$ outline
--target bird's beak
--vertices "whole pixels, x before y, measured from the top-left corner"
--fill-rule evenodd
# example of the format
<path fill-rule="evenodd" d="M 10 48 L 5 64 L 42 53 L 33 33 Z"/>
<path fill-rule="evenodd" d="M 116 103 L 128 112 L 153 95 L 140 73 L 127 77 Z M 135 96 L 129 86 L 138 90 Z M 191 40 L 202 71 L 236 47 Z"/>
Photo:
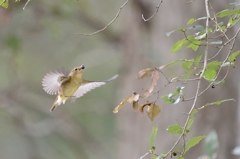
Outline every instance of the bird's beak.
<path fill-rule="evenodd" d="M 81 69 L 85 69 L 85 66 L 83 65 L 81 65 Z"/>

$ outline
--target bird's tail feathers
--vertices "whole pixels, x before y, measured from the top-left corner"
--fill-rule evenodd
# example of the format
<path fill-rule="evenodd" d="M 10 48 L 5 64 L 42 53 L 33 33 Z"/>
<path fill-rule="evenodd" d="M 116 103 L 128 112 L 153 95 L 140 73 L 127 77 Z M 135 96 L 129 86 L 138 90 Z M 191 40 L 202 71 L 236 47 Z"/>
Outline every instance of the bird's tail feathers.
<path fill-rule="evenodd" d="M 55 100 L 50 110 L 51 112 L 54 111 L 55 108 L 60 105 L 63 101 L 60 96 L 61 95 L 58 95 Z"/>

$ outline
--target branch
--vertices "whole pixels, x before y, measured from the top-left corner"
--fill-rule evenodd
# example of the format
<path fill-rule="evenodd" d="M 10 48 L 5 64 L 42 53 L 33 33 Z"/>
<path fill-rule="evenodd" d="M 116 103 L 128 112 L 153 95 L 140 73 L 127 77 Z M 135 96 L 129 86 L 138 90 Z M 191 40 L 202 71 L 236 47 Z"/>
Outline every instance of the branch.
<path fill-rule="evenodd" d="M 28 0 L 25 4 L 23 8 L 23 10 L 24 10 L 30 1 L 31 0 Z"/>
<path fill-rule="evenodd" d="M 123 3 L 122 7 L 121 5 L 115 17 L 103 28 L 99 30 L 92 33 L 85 33 L 87 34 L 83 33 L 76 33 L 74 34 L 86 36 L 91 36 L 103 31 L 106 29 L 117 19 L 121 12 L 124 6 L 127 5 L 127 4 L 129 0 L 127 0 Z"/>
<path fill-rule="evenodd" d="M 210 2 L 209 5 L 213 13 L 214 17 L 215 18 L 210 19 L 215 23 L 217 29 L 218 28 L 222 33 L 220 36 L 224 35 L 227 40 L 229 40 L 228 36 L 225 34 L 227 32 L 227 28 L 224 32 L 222 29 L 219 25 L 217 21 L 216 13 L 215 12 Z"/>
<path fill-rule="evenodd" d="M 189 4 L 193 2 L 195 0 L 191 0 L 188 2 L 185 3 L 188 4 Z"/>
<path fill-rule="evenodd" d="M 209 61 L 213 59 L 220 53 L 223 48 L 233 40 L 234 40 L 234 44 L 235 42 L 235 40 L 239 33 L 239 29 L 237 32 L 233 37 L 223 44 L 223 46 L 221 46 L 217 53 L 212 57 L 207 60 Z"/>
<path fill-rule="evenodd" d="M 223 62 L 224 64 L 228 59 L 228 58 L 232 52 L 233 48 L 235 44 L 236 39 L 238 35 L 240 32 L 240 28 L 239 28 L 236 34 L 228 41 L 224 44 L 224 46 L 229 43 L 229 42 L 233 40 L 233 42 L 229 50 L 228 54 Z M 218 77 L 221 71 L 222 67 L 219 68 L 221 69 L 219 69 L 217 74 L 215 78 L 203 91 L 199 93 L 198 97 L 208 90 L 213 84 L 214 82 Z M 225 79 L 226 79 L 227 76 L 229 72 L 229 69 L 228 69 L 226 74 L 223 78 L 219 83 L 220 83 Z M 194 98 L 190 98 L 183 101 L 189 101 L 194 99 L 196 97 L 192 97 Z"/>
<path fill-rule="evenodd" d="M 190 120 L 190 116 L 192 112 L 196 106 L 196 103 L 197 101 L 200 88 L 202 79 L 207 65 L 208 49 L 208 36 L 209 20 L 210 17 L 208 5 L 208 0 L 205 0 L 205 5 L 207 17 L 206 24 L 206 45 L 207 43 L 204 55 L 204 64 L 202 73 L 199 78 L 198 85 L 197 83 L 197 88 L 195 96 L 194 101 L 190 110 L 188 114 L 188 116 L 184 126 L 182 134 L 180 135 L 178 139 L 173 146 L 167 153 L 163 158 L 165 158 L 173 151 L 176 146 L 180 141 L 181 139 L 185 134 L 186 129 L 189 121 Z"/>
<path fill-rule="evenodd" d="M 160 0 L 158 5 L 157 6 L 155 12 L 151 15 L 153 16 L 151 16 L 147 19 L 145 19 L 143 14 L 142 13 L 142 18 L 145 22 L 150 20 L 155 16 L 159 9 L 161 4 L 163 1 L 164 0 Z"/>

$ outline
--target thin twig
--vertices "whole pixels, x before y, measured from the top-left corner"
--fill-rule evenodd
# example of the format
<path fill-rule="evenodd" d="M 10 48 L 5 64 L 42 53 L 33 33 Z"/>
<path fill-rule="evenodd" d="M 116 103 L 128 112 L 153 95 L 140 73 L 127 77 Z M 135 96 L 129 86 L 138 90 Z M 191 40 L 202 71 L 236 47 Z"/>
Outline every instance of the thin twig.
<path fill-rule="evenodd" d="M 191 0 L 188 2 L 185 3 L 188 4 L 189 4 L 193 2 L 195 0 Z"/>
<path fill-rule="evenodd" d="M 25 4 L 23 8 L 23 10 L 24 10 L 30 1 L 31 0 L 28 0 Z"/>
<path fill-rule="evenodd" d="M 160 69 L 156 68 L 155 69 L 157 70 L 163 75 L 168 82 L 169 84 L 170 82 L 170 81 L 167 77 Z"/>
<path fill-rule="evenodd" d="M 140 157 L 140 159 L 142 159 L 148 155 L 149 153 L 148 151 L 147 153 Z"/>
<path fill-rule="evenodd" d="M 122 7 L 121 5 L 115 17 L 103 28 L 99 30 L 92 33 L 87 34 L 89 33 L 86 34 L 84 33 L 76 33 L 74 34 L 86 36 L 91 36 L 103 31 L 106 29 L 117 19 L 121 12 L 124 7 L 125 6 L 126 6 L 129 0 L 126 0 L 122 5 Z"/>
<path fill-rule="evenodd" d="M 145 19 L 143 14 L 142 13 L 142 18 L 145 22 L 150 20 L 155 16 L 159 9 L 161 4 L 163 1 L 164 0 L 159 0 L 159 4 L 157 6 L 155 12 L 151 15 L 153 16 L 151 16 L 147 19 Z"/>
<path fill-rule="evenodd" d="M 209 3 L 210 8 L 212 11 L 214 16 L 214 20 L 212 17 L 211 22 L 212 20 L 215 24 L 217 29 L 218 26 L 219 29 L 226 38 L 228 40 L 229 40 L 228 36 L 225 34 L 227 30 L 227 29 L 224 31 L 222 30 L 217 21 L 217 18 L 214 10 L 210 2 Z M 222 35 L 221 34 L 221 36 L 222 36 Z"/>
<path fill-rule="evenodd" d="M 239 33 L 239 29 L 236 34 L 230 39 L 222 45 L 216 54 L 212 57 L 207 60 L 209 61 L 213 59 L 220 53 L 223 48 L 233 40 L 235 41 L 234 38 L 235 40 Z"/>

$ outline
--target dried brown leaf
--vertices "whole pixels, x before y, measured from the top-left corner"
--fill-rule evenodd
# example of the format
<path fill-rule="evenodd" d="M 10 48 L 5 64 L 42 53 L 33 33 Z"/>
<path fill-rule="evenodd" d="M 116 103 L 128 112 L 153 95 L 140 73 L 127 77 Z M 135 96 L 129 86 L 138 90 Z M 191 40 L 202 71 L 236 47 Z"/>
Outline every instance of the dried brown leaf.
<path fill-rule="evenodd" d="M 136 102 L 139 100 L 139 96 L 140 96 L 138 93 L 134 92 L 131 96 L 124 98 L 120 104 L 116 107 L 115 108 L 113 111 L 113 113 L 118 113 L 118 112 L 127 102 L 131 103 Z"/>
<path fill-rule="evenodd" d="M 132 105 L 134 110 L 138 110 L 138 101 L 133 101 Z"/>
<path fill-rule="evenodd" d="M 158 68 L 160 70 L 166 67 L 168 65 L 163 65 Z"/>
<path fill-rule="evenodd" d="M 149 106 L 148 107 L 147 112 L 148 116 L 151 120 L 152 122 L 156 116 L 159 115 L 159 114 L 161 111 L 160 107 L 157 105 L 153 103 Z"/>
<path fill-rule="evenodd" d="M 152 81 L 150 87 L 148 91 L 147 89 L 144 93 L 145 98 L 149 96 L 154 89 L 155 85 L 156 85 L 159 78 L 159 73 L 156 69 L 153 73 Z"/>
<path fill-rule="evenodd" d="M 142 105 L 138 107 L 138 109 L 142 114 L 144 111 L 144 107 L 149 106 L 153 103 L 151 102 L 147 102 Z"/>
<path fill-rule="evenodd" d="M 116 107 L 115 108 L 113 111 L 113 113 L 118 113 L 118 112 L 128 101 L 128 100 L 131 96 L 128 97 L 122 100 L 122 102 Z"/>
<path fill-rule="evenodd" d="M 153 72 L 155 69 L 153 68 L 148 68 L 144 69 L 140 71 L 139 70 L 138 77 L 140 79 L 147 77 L 151 77 Z"/>
<path fill-rule="evenodd" d="M 132 94 L 133 95 L 128 98 L 128 102 L 131 103 L 135 101 L 138 101 L 140 96 L 138 93 L 135 92 Z"/>

